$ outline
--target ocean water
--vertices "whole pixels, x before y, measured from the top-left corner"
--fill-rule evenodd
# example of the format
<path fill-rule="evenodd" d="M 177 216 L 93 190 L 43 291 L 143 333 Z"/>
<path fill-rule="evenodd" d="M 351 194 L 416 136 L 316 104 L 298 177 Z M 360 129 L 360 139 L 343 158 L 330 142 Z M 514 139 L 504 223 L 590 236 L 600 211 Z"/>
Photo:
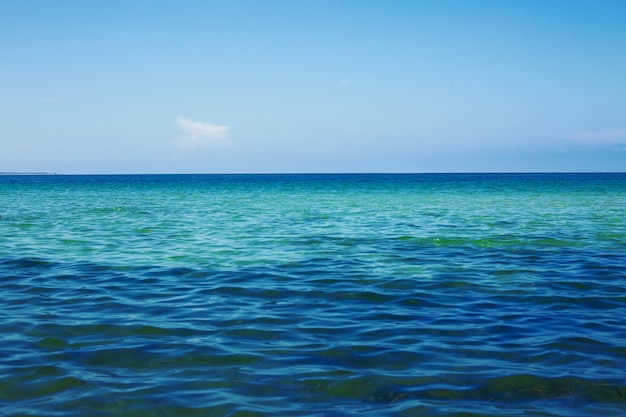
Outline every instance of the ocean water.
<path fill-rule="evenodd" d="M 0 416 L 613 416 L 626 414 L 626 174 L 453 174 L 377 175 L 0 176 Z"/>

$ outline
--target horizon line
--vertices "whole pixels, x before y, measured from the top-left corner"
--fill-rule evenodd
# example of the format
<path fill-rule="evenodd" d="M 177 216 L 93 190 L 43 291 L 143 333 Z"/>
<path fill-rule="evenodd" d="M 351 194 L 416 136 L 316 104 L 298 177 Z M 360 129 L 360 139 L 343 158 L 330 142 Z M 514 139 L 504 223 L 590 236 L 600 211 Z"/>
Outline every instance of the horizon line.
<path fill-rule="evenodd" d="M 332 172 L 228 172 L 189 172 L 185 173 L 181 172 L 169 172 L 157 173 L 153 172 L 139 173 L 63 173 L 40 171 L 7 171 L 0 172 L 0 176 L 86 176 L 91 175 L 96 176 L 129 175 L 203 175 L 458 175 L 467 174 L 482 175 L 491 174 L 495 175 L 502 174 L 604 174 L 626 174 L 626 171 L 435 171 L 413 172 L 380 171 Z"/>

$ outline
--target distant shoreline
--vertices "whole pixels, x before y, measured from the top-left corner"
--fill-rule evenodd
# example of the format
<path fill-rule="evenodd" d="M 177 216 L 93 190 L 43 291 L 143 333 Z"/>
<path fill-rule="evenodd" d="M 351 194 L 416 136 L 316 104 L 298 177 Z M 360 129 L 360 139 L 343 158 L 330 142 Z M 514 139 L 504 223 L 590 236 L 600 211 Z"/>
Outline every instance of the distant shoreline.
<path fill-rule="evenodd" d="M 44 172 L 0 172 L 0 175 L 57 175 L 56 173 Z"/>

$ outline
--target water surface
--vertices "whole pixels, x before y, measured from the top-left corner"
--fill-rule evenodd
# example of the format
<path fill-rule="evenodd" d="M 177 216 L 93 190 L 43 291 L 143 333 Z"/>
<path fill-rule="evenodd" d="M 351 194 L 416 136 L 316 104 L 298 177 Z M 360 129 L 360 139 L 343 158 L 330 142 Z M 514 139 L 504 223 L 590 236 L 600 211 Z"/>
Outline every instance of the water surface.
<path fill-rule="evenodd" d="M 0 408 L 7 415 L 88 416 L 517 416 L 609 416 L 626 414 L 626 219 L 626 174 L 471 174 L 361 175 L 0 176 L 0 275 L 3 296 L 0 311 Z"/>

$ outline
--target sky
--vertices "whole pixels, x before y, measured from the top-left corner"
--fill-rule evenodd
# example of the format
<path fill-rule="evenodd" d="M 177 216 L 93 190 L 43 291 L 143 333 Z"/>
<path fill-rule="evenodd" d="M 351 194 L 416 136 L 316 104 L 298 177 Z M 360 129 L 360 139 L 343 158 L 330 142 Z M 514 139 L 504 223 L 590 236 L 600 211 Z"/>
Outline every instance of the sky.
<path fill-rule="evenodd" d="M 157 0 L 0 0 L 0 171 L 45 171 L 63 174 L 363 172 L 501 172 L 626 171 L 626 1 L 620 0 L 267 0 L 181 1 Z"/>

